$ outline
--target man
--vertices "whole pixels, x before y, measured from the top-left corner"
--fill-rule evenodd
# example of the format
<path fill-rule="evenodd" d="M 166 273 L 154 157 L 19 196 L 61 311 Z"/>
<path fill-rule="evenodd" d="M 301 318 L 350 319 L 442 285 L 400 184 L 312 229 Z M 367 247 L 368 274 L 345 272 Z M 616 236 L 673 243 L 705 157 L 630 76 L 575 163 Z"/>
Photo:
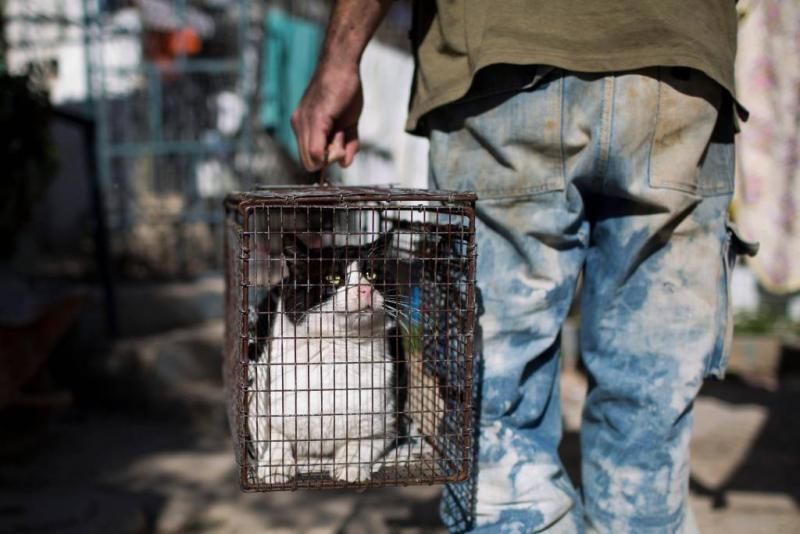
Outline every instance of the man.
<path fill-rule="evenodd" d="M 736 17 L 733 0 L 502 0 L 431 0 L 418 3 L 414 32 L 418 66 L 408 128 L 430 136 L 431 185 L 441 189 L 470 189 L 478 192 L 478 281 L 484 302 L 480 422 L 475 480 L 445 488 L 441 515 L 450 530 L 485 532 L 695 532 L 688 506 L 689 443 L 693 401 L 705 377 L 723 375 L 732 332 L 729 297 L 730 275 L 736 253 L 755 250 L 737 237 L 725 214 L 733 191 L 733 62 L 735 54 Z M 362 103 L 358 68 L 359 56 L 388 7 L 390 0 L 339 0 L 332 13 L 319 64 L 293 120 L 303 163 L 310 171 L 321 167 L 326 154 L 348 166 L 358 149 L 357 122 Z M 582 475 L 580 495 L 567 477 L 556 450 L 561 437 L 558 378 L 560 331 L 581 273 L 581 349 L 590 384 L 581 427 Z"/>

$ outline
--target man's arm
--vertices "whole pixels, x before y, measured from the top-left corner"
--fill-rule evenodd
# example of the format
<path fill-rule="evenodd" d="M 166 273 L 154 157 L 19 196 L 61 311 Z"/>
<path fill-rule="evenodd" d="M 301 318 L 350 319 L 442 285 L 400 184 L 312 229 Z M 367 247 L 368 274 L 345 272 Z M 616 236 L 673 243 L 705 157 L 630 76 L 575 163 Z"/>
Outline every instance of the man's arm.
<path fill-rule="evenodd" d="M 340 0 L 335 3 L 328 25 L 319 60 L 314 74 L 297 109 L 293 112 L 291 120 L 303 165 L 308 171 L 319 170 L 325 163 L 326 148 L 329 162 L 340 160 L 343 167 L 350 165 L 359 147 L 357 125 L 363 104 L 359 67 L 361 56 L 368 42 L 388 10 L 393 0 Z"/>

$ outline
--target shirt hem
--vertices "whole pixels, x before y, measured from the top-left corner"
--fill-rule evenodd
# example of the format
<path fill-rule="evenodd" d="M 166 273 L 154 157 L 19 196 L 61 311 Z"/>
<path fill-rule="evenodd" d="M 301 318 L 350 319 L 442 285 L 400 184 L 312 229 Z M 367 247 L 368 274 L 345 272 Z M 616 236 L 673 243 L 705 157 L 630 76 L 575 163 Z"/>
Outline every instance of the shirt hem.
<path fill-rule="evenodd" d="M 746 121 L 747 111 L 736 98 L 734 84 L 721 72 L 700 57 L 689 54 L 660 54 L 627 56 L 591 55 L 581 54 L 580 58 L 551 52 L 531 54 L 528 50 L 488 50 L 479 60 L 472 69 L 467 79 L 430 98 L 417 102 L 413 101 L 406 124 L 406 132 L 417 135 L 425 135 L 420 126 L 420 118 L 437 108 L 462 98 L 468 91 L 475 75 L 479 70 L 492 64 L 505 63 L 519 65 L 546 65 L 577 72 L 611 72 L 630 71 L 647 67 L 664 66 L 679 66 L 693 68 L 701 71 L 728 91 L 733 98 L 740 118 Z"/>

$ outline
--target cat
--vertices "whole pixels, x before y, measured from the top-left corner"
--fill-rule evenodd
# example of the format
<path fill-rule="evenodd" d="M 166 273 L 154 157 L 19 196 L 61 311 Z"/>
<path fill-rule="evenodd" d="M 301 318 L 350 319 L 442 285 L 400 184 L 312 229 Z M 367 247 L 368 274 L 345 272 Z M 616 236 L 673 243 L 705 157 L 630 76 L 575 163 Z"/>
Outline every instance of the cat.
<path fill-rule="evenodd" d="M 386 233 L 368 245 L 309 248 L 295 236 L 284 237 L 284 255 L 290 274 L 263 299 L 256 321 L 257 332 L 269 333 L 265 344 L 250 347 L 250 384 L 248 428 L 256 479 L 269 484 L 284 483 L 298 475 L 298 470 L 309 472 L 327 472 L 333 479 L 356 482 L 368 479 L 379 460 L 397 437 L 395 367 L 390 348 L 390 336 L 401 310 L 393 264 L 389 257 L 391 234 Z"/>

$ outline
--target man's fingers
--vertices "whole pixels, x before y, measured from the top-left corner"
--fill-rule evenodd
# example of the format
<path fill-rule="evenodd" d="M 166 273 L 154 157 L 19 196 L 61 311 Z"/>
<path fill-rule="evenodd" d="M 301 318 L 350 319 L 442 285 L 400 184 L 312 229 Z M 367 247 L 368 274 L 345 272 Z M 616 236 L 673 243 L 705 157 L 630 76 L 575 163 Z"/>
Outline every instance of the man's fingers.
<path fill-rule="evenodd" d="M 304 168 L 309 171 L 313 171 L 313 164 L 311 160 L 309 153 L 309 131 L 307 128 L 303 128 L 298 138 L 300 145 L 300 156 L 301 162 Z"/>
<path fill-rule="evenodd" d="M 303 166 L 309 171 L 317 171 L 324 165 L 336 161 L 345 166 L 350 164 L 358 148 L 356 127 L 363 102 L 357 70 L 351 71 L 332 71 L 326 76 L 316 72 L 291 119 L 292 127 L 295 133 L 299 155 Z M 329 79 L 324 83 L 323 78 Z"/>
<path fill-rule="evenodd" d="M 304 164 L 307 170 L 312 171 L 318 170 L 325 164 L 325 151 L 328 143 L 327 142 L 328 131 L 320 123 L 312 123 L 308 129 L 307 134 L 307 160 Z"/>
<path fill-rule="evenodd" d="M 328 145 L 327 159 L 325 164 L 330 165 L 337 162 L 343 167 L 348 167 L 352 162 L 356 153 L 359 148 L 359 142 L 357 134 L 357 128 L 354 126 L 343 130 L 337 131 Z"/>
<path fill-rule="evenodd" d="M 292 114 L 290 123 L 295 134 L 296 141 L 301 163 L 305 169 L 309 169 L 310 161 L 308 157 L 308 130 L 305 126 L 302 116 L 298 108 Z"/>
<path fill-rule="evenodd" d="M 326 164 L 329 165 L 342 160 L 346 158 L 345 141 L 345 136 L 343 131 L 337 131 L 328 146 L 327 159 Z"/>
<path fill-rule="evenodd" d="M 344 137 L 345 155 L 342 163 L 340 164 L 344 167 L 347 167 L 351 165 L 356 154 L 360 147 L 357 124 L 348 128 L 344 133 Z"/>
<path fill-rule="evenodd" d="M 293 114 L 291 118 L 291 124 L 296 137 L 298 150 L 301 162 L 304 168 L 309 171 L 315 171 L 320 169 L 325 163 L 325 152 L 327 144 L 327 139 L 330 128 L 321 120 L 311 118 L 299 108 Z"/>

